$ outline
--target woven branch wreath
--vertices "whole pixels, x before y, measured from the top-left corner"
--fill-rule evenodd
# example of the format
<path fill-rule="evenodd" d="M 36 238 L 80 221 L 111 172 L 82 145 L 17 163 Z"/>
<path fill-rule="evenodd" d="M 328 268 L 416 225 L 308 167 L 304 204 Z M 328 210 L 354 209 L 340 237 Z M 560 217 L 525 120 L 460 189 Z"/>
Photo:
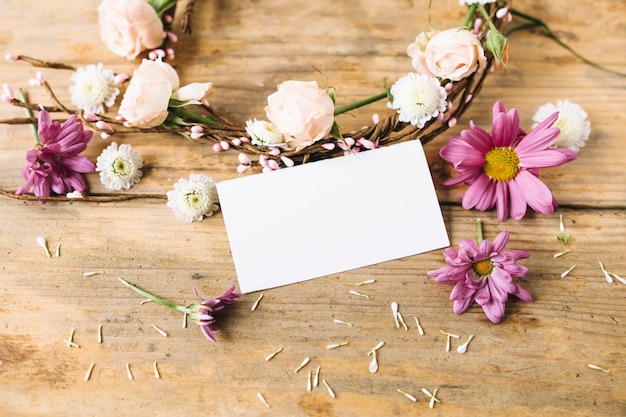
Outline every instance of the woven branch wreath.
<path fill-rule="evenodd" d="M 175 132 L 191 139 L 212 143 L 215 151 L 233 149 L 240 152 L 238 171 L 243 172 L 252 166 L 259 165 L 266 171 L 334 157 L 415 139 L 426 144 L 455 124 L 471 104 L 492 69 L 504 66 L 508 57 L 508 43 L 499 30 L 510 18 L 506 0 L 466 1 L 468 8 L 466 19 L 461 26 L 441 31 L 424 32 L 407 48 L 415 69 L 379 94 L 345 106 L 335 107 L 335 89 L 320 89 L 316 82 L 286 81 L 268 99 L 267 115 L 270 120 L 248 120 L 244 126 L 230 121 L 208 104 L 205 97 L 213 92 L 212 83 L 194 83 L 180 88 L 176 71 L 163 60 L 175 57 L 173 51 L 167 44 L 177 39 L 169 30 L 177 0 L 138 0 L 140 5 L 148 7 L 161 24 L 162 33 L 155 36 L 159 43 L 142 45 L 143 50 L 151 50 L 130 79 L 103 69 L 101 64 L 81 68 L 59 63 L 47 62 L 21 55 L 6 55 L 9 61 L 25 61 L 36 67 L 59 69 L 105 74 L 115 94 L 103 95 L 99 104 L 72 99 L 75 109 L 59 101 L 52 88 L 40 73 L 32 82 L 46 88 L 54 101 L 55 106 L 45 106 L 29 103 L 25 97 L 15 97 L 12 90 L 5 85 L 3 100 L 31 111 L 29 117 L 0 120 L 8 124 L 37 124 L 33 111 L 60 112 L 76 116 L 84 125 L 106 137 L 114 135 Z M 383 99 L 394 112 L 357 131 L 343 132 L 335 121 L 335 116 Z M 155 79 L 161 77 L 169 92 L 160 108 L 146 113 L 140 106 L 145 101 L 142 81 Z M 116 117 L 106 116 L 104 109 L 115 105 L 115 98 L 124 85 L 126 89 Z M 190 16 L 196 0 L 188 4 L 183 16 L 183 32 L 191 33 Z M 290 109 L 299 106 L 298 113 L 304 115 L 301 120 L 290 120 Z M 131 59 L 142 51 L 136 50 L 114 52 Z M 109 11 L 106 0 L 100 6 L 101 34 L 103 17 Z"/>

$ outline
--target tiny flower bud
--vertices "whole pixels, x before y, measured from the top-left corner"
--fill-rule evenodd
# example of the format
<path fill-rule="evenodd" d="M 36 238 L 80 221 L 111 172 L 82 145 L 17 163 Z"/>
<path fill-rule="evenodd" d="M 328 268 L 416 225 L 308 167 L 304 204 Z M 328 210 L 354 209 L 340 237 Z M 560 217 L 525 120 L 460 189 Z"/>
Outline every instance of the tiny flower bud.
<path fill-rule="evenodd" d="M 240 163 L 246 165 L 250 165 L 251 163 L 251 159 L 248 155 L 244 153 L 240 153 L 238 156 L 238 159 Z"/>
<path fill-rule="evenodd" d="M 192 132 L 191 134 L 190 132 L 190 137 L 195 140 L 200 138 L 204 136 L 204 133 L 198 133 Z M 221 146 L 220 149 L 221 151 Z"/>
<path fill-rule="evenodd" d="M 106 122 L 99 120 L 96 123 L 96 128 L 104 130 L 112 130 L 112 129 Z"/>
<path fill-rule="evenodd" d="M 226 150 L 230 149 L 230 145 L 229 143 L 225 141 L 221 141 L 220 144 L 221 148 L 226 151 Z"/>
<path fill-rule="evenodd" d="M 240 146 L 242 142 L 241 141 L 239 138 L 235 138 L 231 140 L 232 145 L 236 146 Z"/>
<path fill-rule="evenodd" d="M 104 139 L 105 140 L 111 137 L 112 136 L 104 132 L 101 132 L 100 135 L 101 139 Z"/>
<path fill-rule="evenodd" d="M 20 58 L 16 55 L 11 53 L 7 53 L 5 56 L 5 59 L 9 62 L 17 62 L 19 59 Z"/>
<path fill-rule="evenodd" d="M 331 143 L 324 143 L 326 144 L 322 144 L 322 147 L 327 150 L 333 150 L 335 148 L 335 144 Z"/>
<path fill-rule="evenodd" d="M 202 126 L 197 125 L 193 125 L 195 126 L 192 126 L 190 130 L 191 130 L 192 133 L 203 133 L 204 130 Z"/>
<path fill-rule="evenodd" d="M 246 172 L 247 170 L 251 168 L 251 166 L 249 165 L 238 165 L 237 170 L 237 172 L 241 174 L 242 173 Z"/>
<path fill-rule="evenodd" d="M 221 152 L 223 150 L 219 143 L 217 143 L 213 145 L 212 148 L 214 152 Z"/>
<path fill-rule="evenodd" d="M 6 103 L 10 103 L 9 104 L 12 102 L 13 98 L 9 96 L 8 95 L 3 93 L 0 97 L 0 101 L 1 100 Z"/>
<path fill-rule="evenodd" d="M 176 34 L 172 32 L 166 32 L 167 37 L 171 42 L 176 43 L 178 40 L 178 38 Z"/>
<path fill-rule="evenodd" d="M 38 80 L 40 84 L 43 84 L 45 82 L 45 78 L 42 72 L 41 71 L 37 71 L 35 75 L 36 79 Z"/>
<path fill-rule="evenodd" d="M 273 170 L 277 170 L 279 169 L 279 165 L 277 161 L 273 159 L 272 159 L 268 161 L 268 166 Z"/>
<path fill-rule="evenodd" d="M 239 137 L 239 140 L 243 143 L 250 143 L 250 139 L 246 137 Z"/>
<path fill-rule="evenodd" d="M 96 114 L 88 112 L 83 113 L 83 117 L 86 121 L 90 122 L 94 122 L 100 120 L 100 119 Z"/>
<path fill-rule="evenodd" d="M 281 153 L 281 149 L 276 147 L 273 147 L 268 153 L 273 156 L 277 156 Z"/>
<path fill-rule="evenodd" d="M 118 85 L 124 82 L 129 78 L 127 74 L 121 73 L 123 74 L 117 74 L 114 78 L 114 84 L 117 85 Z"/>
<path fill-rule="evenodd" d="M 495 29 L 491 29 L 485 45 L 488 51 L 492 53 L 494 57 L 495 63 L 495 68 L 498 69 L 505 67 L 508 60 L 508 41 L 499 31 Z"/>
<path fill-rule="evenodd" d="M 285 156 L 281 156 L 281 159 L 283 163 L 284 163 L 286 167 L 291 167 L 295 164 L 293 160 Z"/>
<path fill-rule="evenodd" d="M 374 124 L 378 124 L 380 121 L 380 115 L 376 113 L 375 112 L 372 116 L 372 121 Z"/>

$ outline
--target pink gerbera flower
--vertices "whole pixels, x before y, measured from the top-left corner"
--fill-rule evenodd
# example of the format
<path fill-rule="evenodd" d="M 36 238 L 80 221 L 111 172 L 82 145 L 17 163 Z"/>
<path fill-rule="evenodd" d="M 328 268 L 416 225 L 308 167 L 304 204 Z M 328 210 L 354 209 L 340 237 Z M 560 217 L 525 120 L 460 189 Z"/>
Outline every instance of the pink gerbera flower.
<path fill-rule="evenodd" d="M 443 252 L 448 266 L 428 272 L 429 276 L 435 277 L 437 283 L 456 285 L 449 296 L 453 303 L 453 311 L 457 314 L 461 314 L 467 311 L 475 301 L 482 307 L 487 317 L 494 323 L 499 323 L 504 315 L 505 307 L 509 294 L 513 294 L 523 301 L 532 302 L 532 296 L 519 285 L 512 281 L 512 276 L 524 277 L 528 270 L 525 266 L 516 264 L 516 261 L 530 257 L 529 251 L 517 250 L 503 252 L 509 238 L 509 233 L 503 230 L 491 244 L 488 240 L 483 240 L 479 245 L 469 240 L 460 241 L 459 248 L 448 248 Z"/>
<path fill-rule="evenodd" d="M 58 122 L 53 122 L 48 112 L 43 110 L 39 113 L 38 122 L 38 138 L 36 147 L 28 151 L 26 155 L 27 164 L 21 170 L 26 183 L 15 193 L 19 195 L 26 193 L 32 188 L 35 196 L 48 197 L 52 192 L 62 195 L 75 191 L 82 192 L 86 186 L 82 173 L 94 172 L 95 164 L 86 157 L 78 154 L 85 150 L 93 135 L 93 131 L 84 131 L 82 124 L 76 122 L 77 118 L 75 114 L 62 124 Z"/>
<path fill-rule="evenodd" d="M 500 221 L 505 221 L 508 215 L 515 219 L 520 219 L 525 215 L 527 206 L 538 212 L 546 214 L 552 213 L 557 203 L 548 187 L 538 179 L 538 169 L 559 166 L 576 158 L 576 153 L 568 149 L 550 148 L 558 138 L 560 132 L 558 128 L 551 127 L 558 117 L 558 112 L 553 113 L 528 134 L 520 129 L 519 116 L 516 108 L 506 112 L 502 102 L 496 102 L 493 108 L 493 122 L 491 134 L 470 122 L 470 130 L 463 130 L 460 136 L 452 138 L 440 151 L 441 157 L 453 165 L 459 176 L 443 183 L 448 186 L 465 183 L 470 185 L 462 198 L 462 204 L 465 209 L 475 208 L 482 211 L 489 210 L 496 207 Z"/>

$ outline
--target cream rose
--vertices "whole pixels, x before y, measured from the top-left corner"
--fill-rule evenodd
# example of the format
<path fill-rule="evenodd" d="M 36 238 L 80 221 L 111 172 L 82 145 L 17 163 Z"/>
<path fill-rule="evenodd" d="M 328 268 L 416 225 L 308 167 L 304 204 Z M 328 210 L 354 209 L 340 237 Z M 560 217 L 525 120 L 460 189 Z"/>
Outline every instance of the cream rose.
<path fill-rule="evenodd" d="M 424 74 L 454 81 L 458 81 L 478 71 L 484 71 L 487 62 L 483 47 L 475 35 L 468 30 L 455 28 L 437 32 L 433 32 L 418 35 L 416 41 L 407 48 L 407 53 L 412 59 L 412 64 L 417 72 Z"/>
<path fill-rule="evenodd" d="M 305 147 L 327 136 L 331 130 L 334 122 L 334 103 L 327 93 L 319 87 L 315 81 L 306 82 L 290 80 L 280 84 L 277 90 L 267 98 L 268 104 L 265 108 L 267 117 L 278 129 L 282 133 L 288 136 L 289 145 L 298 149 Z"/>
<path fill-rule="evenodd" d="M 118 55 L 131 60 L 144 50 L 156 48 L 162 44 L 164 37 L 164 32 L 162 22 L 153 7 L 144 0 L 103 0 L 98 9 L 98 14 L 101 38 L 109 50 Z"/>
<path fill-rule="evenodd" d="M 126 125 L 144 128 L 149 128 L 158 126 L 164 122 L 168 115 L 168 107 L 170 98 L 181 100 L 201 100 L 207 95 L 212 93 L 212 83 L 195 83 L 189 84 L 179 89 L 179 78 L 172 66 L 159 60 L 155 61 L 144 59 L 138 68 L 134 71 L 119 108 L 119 114 L 124 117 Z"/>

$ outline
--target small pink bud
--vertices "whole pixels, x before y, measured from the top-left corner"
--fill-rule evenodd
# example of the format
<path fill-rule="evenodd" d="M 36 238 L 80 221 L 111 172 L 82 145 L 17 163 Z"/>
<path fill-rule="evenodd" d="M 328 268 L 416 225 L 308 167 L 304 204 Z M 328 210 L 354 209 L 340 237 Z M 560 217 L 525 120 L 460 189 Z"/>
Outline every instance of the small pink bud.
<path fill-rule="evenodd" d="M 128 80 L 129 76 L 127 74 L 121 73 L 123 74 L 117 74 L 114 78 L 114 84 L 117 85 L 118 85 Z"/>
<path fill-rule="evenodd" d="M 473 96 L 472 94 L 469 94 L 466 96 L 465 103 L 469 103 L 472 100 Z"/>
<path fill-rule="evenodd" d="M 220 143 L 220 147 L 225 151 L 229 149 L 230 149 L 230 143 L 229 143 L 225 141 L 221 141 Z"/>
<path fill-rule="evenodd" d="M 274 171 L 274 170 L 269 167 L 264 167 L 262 170 L 263 173 L 266 173 Z"/>
<path fill-rule="evenodd" d="M 444 87 L 445 91 L 448 93 L 452 92 L 453 84 L 449 82 L 450 83 L 447 83 Z"/>
<path fill-rule="evenodd" d="M 175 59 L 175 54 L 174 49 L 170 48 L 166 48 L 166 51 L 167 57 L 170 61 L 171 60 Z"/>
<path fill-rule="evenodd" d="M 149 59 L 154 61 L 155 60 L 159 57 L 158 56 L 154 50 L 148 53 L 148 57 Z"/>
<path fill-rule="evenodd" d="M 361 150 L 361 148 L 357 147 L 353 148 L 352 147 L 352 152 L 357 153 L 359 153 Z"/>
<path fill-rule="evenodd" d="M 448 125 L 450 128 L 454 127 L 457 123 L 457 119 L 453 117 L 454 118 L 450 118 L 449 122 L 448 120 Z"/>
<path fill-rule="evenodd" d="M 333 143 L 325 143 L 321 145 L 324 149 L 329 150 L 333 150 L 335 148 L 335 144 Z"/>
<path fill-rule="evenodd" d="M 507 7 L 502 7 L 504 8 L 501 8 L 496 11 L 496 17 L 499 19 L 501 19 L 505 17 L 509 11 Z"/>
<path fill-rule="evenodd" d="M 19 59 L 18 55 L 12 54 L 13 53 L 8 53 L 5 55 L 5 59 L 9 62 L 17 62 Z"/>
<path fill-rule="evenodd" d="M 219 143 L 217 143 L 213 145 L 212 148 L 214 152 L 219 152 L 223 151 L 223 150 Z"/>
<path fill-rule="evenodd" d="M 372 116 L 372 121 L 374 124 L 378 124 L 380 121 L 380 115 L 376 113 L 375 112 Z"/>
<path fill-rule="evenodd" d="M 281 149 L 277 147 L 273 147 L 269 152 L 268 151 L 269 155 L 276 156 L 280 155 L 281 151 Z"/>
<path fill-rule="evenodd" d="M 166 52 L 164 50 L 160 49 L 156 49 L 155 52 L 159 58 L 164 58 L 166 56 Z"/>
<path fill-rule="evenodd" d="M 205 107 L 209 107 L 210 105 L 209 101 L 205 98 L 201 100 L 201 105 Z"/>
<path fill-rule="evenodd" d="M 240 146 L 242 142 L 241 141 L 239 138 L 235 138 L 231 140 L 232 145 L 236 146 Z"/>
<path fill-rule="evenodd" d="M 9 104 L 12 102 L 13 98 L 9 96 L 4 93 L 0 96 L 0 100 L 1 100 L 6 103 L 10 103 Z"/>
<path fill-rule="evenodd" d="M 116 115 L 115 120 L 123 122 L 124 120 L 125 122 L 125 119 L 123 115 Z"/>
<path fill-rule="evenodd" d="M 166 16 L 165 14 L 165 19 L 166 23 L 172 23 L 173 19 L 173 16 L 171 14 L 167 14 Z"/>
<path fill-rule="evenodd" d="M 238 165 L 237 168 L 237 172 L 241 174 L 242 173 L 244 173 L 249 169 L 252 167 L 249 165 Z"/>
<path fill-rule="evenodd" d="M 337 145 L 339 148 L 345 151 L 347 151 L 349 148 L 345 143 L 341 142 L 340 141 Z"/>
<path fill-rule="evenodd" d="M 14 92 L 12 87 L 10 84 L 4 83 L 2 86 L 4 93 L 11 98 L 14 98 Z"/>
<path fill-rule="evenodd" d="M 178 42 L 178 37 L 175 33 L 171 32 L 166 32 L 167 37 L 170 41 L 174 43 Z"/>
<path fill-rule="evenodd" d="M 98 120 L 96 123 L 96 128 L 104 130 L 112 130 L 112 128 L 105 122 L 101 120 Z"/>
<path fill-rule="evenodd" d="M 281 159 L 283 163 L 284 163 L 286 167 L 293 167 L 295 164 L 293 160 L 285 156 L 281 156 Z"/>
<path fill-rule="evenodd" d="M 371 141 L 367 139 L 363 138 L 362 137 L 359 141 L 360 145 L 366 149 L 370 150 L 375 148 L 375 144 Z"/>
<path fill-rule="evenodd" d="M 204 133 L 196 133 L 192 132 L 191 134 L 190 132 L 190 137 L 195 140 L 200 138 L 204 136 Z M 221 151 L 221 146 L 220 149 Z"/>
<path fill-rule="evenodd" d="M 280 168 L 278 162 L 276 160 L 272 159 L 268 161 L 268 166 L 273 170 L 278 170 Z"/>
<path fill-rule="evenodd" d="M 202 126 L 197 125 L 193 125 L 195 126 L 192 126 L 190 130 L 191 130 L 192 133 L 203 133 L 204 130 Z"/>
<path fill-rule="evenodd" d="M 240 153 L 238 156 L 238 159 L 241 164 L 246 165 L 250 165 L 252 161 L 251 162 L 251 158 L 248 155 L 244 153 Z"/>
<path fill-rule="evenodd" d="M 28 83 L 29 85 L 34 87 L 39 86 L 41 86 L 41 84 L 38 80 L 34 78 L 30 78 L 28 81 Z"/>
<path fill-rule="evenodd" d="M 101 139 L 105 140 L 110 138 L 111 136 L 110 134 L 103 132 L 101 132 L 100 135 Z"/>
<path fill-rule="evenodd" d="M 83 194 L 79 191 L 73 191 L 71 192 L 66 194 L 67 199 L 68 198 L 77 199 L 83 198 Z"/>
<path fill-rule="evenodd" d="M 86 121 L 91 122 L 95 122 L 101 119 L 95 114 L 90 112 L 85 112 L 84 114 L 83 112 L 83 117 Z"/>
<path fill-rule="evenodd" d="M 45 82 L 45 78 L 42 72 L 41 71 L 37 71 L 35 75 L 36 79 L 42 84 Z"/>
<path fill-rule="evenodd" d="M 268 165 L 268 160 L 267 156 L 263 155 L 262 154 L 259 158 L 259 164 L 263 167 L 267 167 Z"/>
<path fill-rule="evenodd" d="M 345 137 L 347 138 L 344 138 L 346 144 L 350 147 L 354 146 L 355 142 L 356 142 L 353 138 L 349 137 Z"/>

